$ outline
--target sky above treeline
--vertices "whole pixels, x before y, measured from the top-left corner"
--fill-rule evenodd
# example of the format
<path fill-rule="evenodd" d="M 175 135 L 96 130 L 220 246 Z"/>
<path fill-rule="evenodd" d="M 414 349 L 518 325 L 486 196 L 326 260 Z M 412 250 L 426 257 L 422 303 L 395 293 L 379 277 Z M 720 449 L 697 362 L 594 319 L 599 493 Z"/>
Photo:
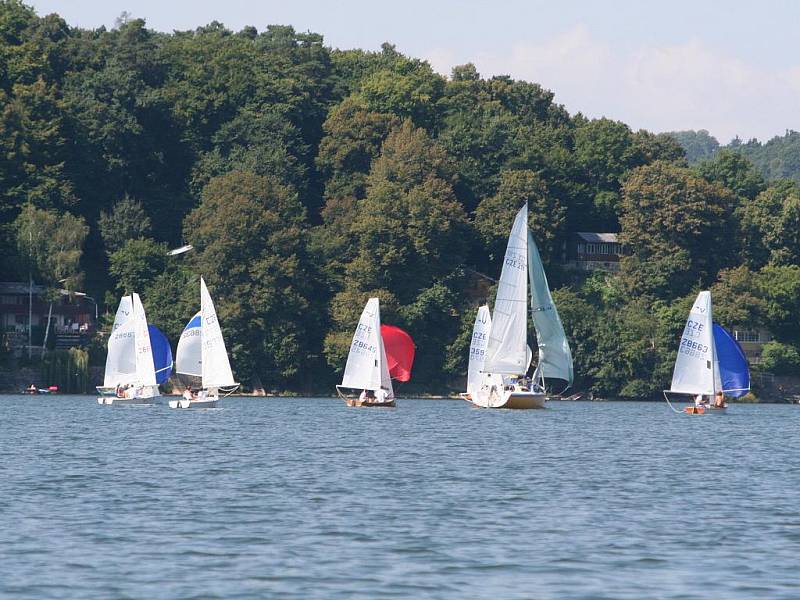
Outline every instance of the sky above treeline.
<path fill-rule="evenodd" d="M 572 113 L 580 112 L 590 117 L 604 116 L 654 131 L 706 129 L 724 144 L 734 138 L 767 140 L 790 129 L 800 130 L 800 2 L 789 0 L 673 0 L 660 4 L 630 0 L 581 1 L 499 0 L 402 0 L 393 2 L 370 0 L 285 0 L 277 1 L 215 0 L 27 0 L 40 15 L 57 12 L 72 25 L 90 28 L 112 26 L 123 11 L 146 20 L 148 26 L 160 31 L 189 30 L 216 20 L 237 31 L 249 24 L 261 30 L 269 24 L 292 24 L 296 30 L 321 33 L 330 47 L 378 50 L 383 42 L 394 43 L 403 54 L 428 60 L 438 72 L 447 75 L 453 66 L 472 61 L 484 77 L 503 74 L 539 83 L 555 92 L 557 100 Z"/>

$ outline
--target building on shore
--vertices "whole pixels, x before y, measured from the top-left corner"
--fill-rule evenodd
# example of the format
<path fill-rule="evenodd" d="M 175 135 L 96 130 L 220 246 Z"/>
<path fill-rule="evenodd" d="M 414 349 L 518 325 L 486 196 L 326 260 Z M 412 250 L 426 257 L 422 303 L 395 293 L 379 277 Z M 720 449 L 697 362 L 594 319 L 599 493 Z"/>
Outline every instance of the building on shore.
<path fill-rule="evenodd" d="M 618 241 L 618 233 L 575 232 L 571 234 L 567 240 L 563 260 L 565 267 L 585 271 L 604 271 L 616 273 L 620 268 L 620 260 L 624 253 L 623 245 Z"/>
<path fill-rule="evenodd" d="M 97 316 L 97 306 L 94 299 L 81 292 L 72 292 L 65 290 L 58 290 L 53 294 L 48 294 L 48 288 L 37 284 L 30 285 L 26 282 L 0 282 L 0 330 L 2 347 L 18 356 L 28 351 L 29 334 L 31 338 L 32 353 L 37 355 L 41 353 L 46 333 L 48 338 L 48 345 L 60 349 L 84 346 L 94 330 Z M 48 315 L 50 315 L 50 328 L 47 328 Z"/>

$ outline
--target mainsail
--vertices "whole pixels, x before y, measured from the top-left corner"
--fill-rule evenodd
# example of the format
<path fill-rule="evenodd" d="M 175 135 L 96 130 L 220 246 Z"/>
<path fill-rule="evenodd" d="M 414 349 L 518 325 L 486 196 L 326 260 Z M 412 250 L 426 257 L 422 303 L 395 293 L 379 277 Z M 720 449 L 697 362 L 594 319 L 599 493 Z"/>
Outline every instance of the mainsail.
<path fill-rule="evenodd" d="M 527 222 L 527 202 L 516 215 L 508 241 L 492 316 L 492 326 L 488 342 L 483 370 L 493 374 L 524 375 L 527 369 L 527 269 L 528 247 Z"/>
<path fill-rule="evenodd" d="M 143 386 L 157 386 L 156 380 L 154 362 L 147 321 L 144 309 L 138 294 L 132 294 L 133 318 L 132 316 L 135 343 L 136 384 Z"/>
<path fill-rule="evenodd" d="M 236 386 L 231 369 L 224 341 L 214 305 L 204 281 L 201 276 L 201 320 L 202 384 L 204 388 L 212 388 Z"/>
<path fill-rule="evenodd" d="M 134 323 L 132 318 L 133 308 L 131 296 L 123 296 L 116 313 L 112 331 L 109 337 L 107 357 L 104 375 L 104 387 L 111 388 L 120 384 L 124 385 L 134 383 L 136 379 L 136 371 L 134 333 Z"/>
<path fill-rule="evenodd" d="M 528 267 L 531 286 L 531 300 L 532 316 L 537 336 L 538 350 L 537 374 L 546 378 L 554 378 L 566 381 L 569 388 L 573 382 L 573 361 L 568 341 L 561 321 L 551 295 L 538 248 L 529 230 L 528 233 Z"/>
<path fill-rule="evenodd" d="M 387 393 L 387 399 L 393 398 L 393 392 L 383 342 L 380 333 L 380 311 L 378 298 L 370 298 L 367 303 L 362 313 L 351 344 L 341 386 L 346 388 L 378 391 L 382 387 Z"/>
<path fill-rule="evenodd" d="M 477 398 L 477 394 L 482 382 L 484 376 L 482 372 L 484 368 L 485 357 L 488 338 L 491 328 L 491 316 L 488 306 L 481 306 L 478 310 L 474 324 L 472 337 L 470 345 L 470 350 L 468 367 L 467 392 L 473 399 Z"/>
<path fill-rule="evenodd" d="M 714 395 L 719 384 L 719 377 L 717 369 L 712 323 L 712 308 L 710 291 L 703 291 L 698 294 L 690 313 L 683 332 L 675 364 L 670 391 L 677 393 L 691 394 Z"/>

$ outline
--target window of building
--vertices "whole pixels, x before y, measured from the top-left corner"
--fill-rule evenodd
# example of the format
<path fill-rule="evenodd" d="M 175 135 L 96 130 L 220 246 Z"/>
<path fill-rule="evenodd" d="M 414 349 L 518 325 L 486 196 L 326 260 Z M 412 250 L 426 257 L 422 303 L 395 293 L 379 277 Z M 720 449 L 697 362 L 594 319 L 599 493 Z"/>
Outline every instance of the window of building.
<path fill-rule="evenodd" d="M 751 330 L 735 330 L 734 335 L 735 339 L 740 342 L 760 342 L 760 332 Z"/>

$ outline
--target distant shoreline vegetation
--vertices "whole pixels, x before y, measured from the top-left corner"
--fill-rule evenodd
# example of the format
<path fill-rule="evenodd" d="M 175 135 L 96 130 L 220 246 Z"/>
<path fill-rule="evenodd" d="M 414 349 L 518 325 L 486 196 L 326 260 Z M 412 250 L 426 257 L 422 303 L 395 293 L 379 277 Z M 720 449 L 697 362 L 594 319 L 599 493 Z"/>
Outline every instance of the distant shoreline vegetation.
<path fill-rule="evenodd" d="M 216 22 L 192 31 L 165 33 L 149 30 L 142 19 L 121 18 L 113 30 L 73 28 L 57 15 L 40 16 L 19 1 L 1 0 L 0 5 L 0 256 L 0 281 L 27 282 L 30 275 L 56 299 L 58 288 L 85 292 L 100 303 L 100 329 L 108 329 L 121 293 L 139 292 L 149 317 L 174 343 L 197 308 L 197 281 L 202 274 L 213 294 L 236 377 L 247 385 L 256 380 L 267 390 L 330 391 L 339 377 L 360 309 L 368 297 L 380 297 L 383 320 L 411 333 L 418 349 L 410 390 L 458 390 L 463 385 L 472 323 L 479 304 L 491 303 L 511 220 L 524 201 L 575 360 L 575 391 L 591 391 L 598 397 L 655 398 L 668 383 L 685 314 L 698 289 L 712 289 L 716 320 L 732 330 L 768 330 L 772 336 L 757 367 L 760 397 L 790 393 L 770 386 L 771 376 L 798 373 L 800 361 L 800 203 L 795 132 L 776 140 L 715 146 L 703 132 L 655 134 L 614 121 L 569 114 L 550 91 L 537 84 L 504 77 L 482 78 L 472 63 L 455 67 L 447 79 L 387 43 L 378 51 L 330 49 L 317 33 L 298 33 L 290 26 L 246 27 L 237 33 Z M 566 243 L 574 232 L 614 232 L 624 248 L 619 273 L 569 270 L 565 263 Z M 104 364 L 104 336 L 98 332 L 88 346 L 90 366 Z M 167 257 L 168 249 L 191 243 L 194 251 Z M 6 366 L 16 363 L 4 346 L 0 360 Z M 5 315 L 4 329 L 25 326 Z"/>

